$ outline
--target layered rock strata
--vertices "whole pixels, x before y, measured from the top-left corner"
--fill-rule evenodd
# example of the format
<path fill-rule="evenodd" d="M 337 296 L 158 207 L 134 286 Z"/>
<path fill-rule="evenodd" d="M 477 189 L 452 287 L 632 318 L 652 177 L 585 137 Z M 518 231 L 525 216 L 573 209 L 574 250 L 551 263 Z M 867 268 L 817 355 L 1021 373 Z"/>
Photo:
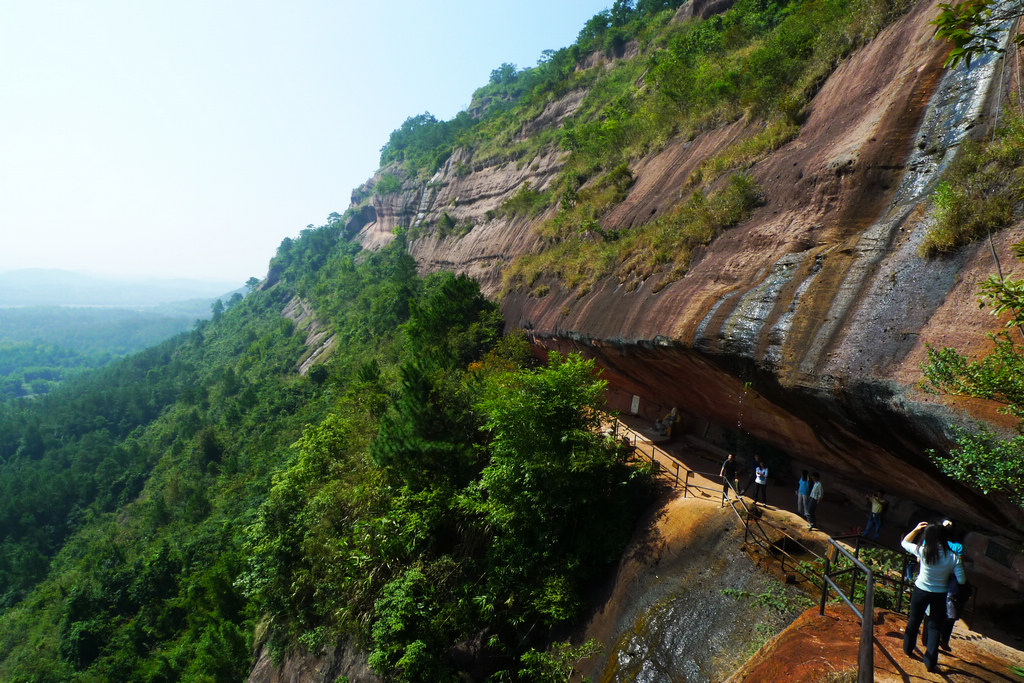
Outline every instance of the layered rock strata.
<path fill-rule="evenodd" d="M 661 273 L 630 289 L 615 280 L 601 281 L 582 296 L 549 279 L 543 298 L 526 291 L 508 292 L 501 301 L 508 325 L 528 330 L 536 346 L 588 352 L 603 364 L 613 407 L 628 411 L 639 396 L 639 413 L 652 418 L 677 405 L 688 417 L 690 430 L 746 451 L 768 448 L 791 457 L 793 467 L 820 467 L 833 490 L 882 485 L 892 494 L 1020 539 L 1024 523 L 1015 507 L 950 483 L 930 463 L 924 449 L 947 446 L 946 425 L 981 418 L 1008 427 L 990 404 L 930 396 L 917 389 L 927 344 L 983 353 L 990 345 L 987 335 L 999 325 L 974 303 L 978 282 L 996 269 L 988 244 L 967 248 L 949 257 L 924 261 L 916 250 L 930 223 L 928 198 L 938 177 L 964 139 L 990 131 L 994 99 L 1009 72 L 996 57 L 973 60 L 969 69 L 944 70 L 947 47 L 932 39 L 938 2 L 926 0 L 843 62 L 821 87 L 796 138 L 748 170 L 763 189 L 766 201 L 751 217 L 703 248 L 684 277 L 668 282 Z M 387 241 L 395 228 L 437 222 L 443 213 L 472 228 L 461 237 L 426 234 L 408 246 L 424 271 L 449 269 L 474 275 L 491 295 L 500 293 L 502 269 L 514 258 L 540 247 L 533 226 L 551 216 L 494 218 L 494 210 L 526 183 L 543 190 L 556 178 L 564 159 L 556 149 L 533 158 L 480 160 L 458 151 L 429 183 L 407 183 L 405 192 L 363 208 L 360 237 L 368 247 Z M 676 205 L 688 176 L 718 150 L 759 130 L 743 119 L 690 140 L 678 140 L 630 166 L 636 180 L 628 197 L 603 219 L 605 229 L 636 227 Z M 1023 275 L 1008 246 L 1024 237 L 1020 227 L 995 236 L 991 246 L 1009 277 Z M 579 92 L 569 93 L 542 113 L 539 125 L 558 126 L 582 101 Z"/>

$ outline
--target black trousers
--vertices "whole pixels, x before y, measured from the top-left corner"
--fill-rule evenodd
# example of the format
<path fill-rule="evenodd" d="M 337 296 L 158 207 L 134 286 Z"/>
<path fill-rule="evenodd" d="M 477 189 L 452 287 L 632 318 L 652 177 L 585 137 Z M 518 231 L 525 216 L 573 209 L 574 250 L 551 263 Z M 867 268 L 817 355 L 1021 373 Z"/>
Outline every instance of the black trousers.
<path fill-rule="evenodd" d="M 946 592 L 926 592 L 915 585 L 911 598 L 907 627 L 904 637 L 904 651 L 908 656 L 912 654 L 919 631 L 927 609 L 928 613 L 926 625 L 927 631 L 927 646 L 924 658 L 924 663 L 929 670 L 934 669 L 937 664 L 938 650 L 940 635 L 946 612 Z"/>
<path fill-rule="evenodd" d="M 805 517 L 810 525 L 816 525 L 816 511 L 818 500 L 808 496 L 807 498 L 805 510 Z"/>
<path fill-rule="evenodd" d="M 759 499 L 763 504 L 766 504 L 766 484 L 760 484 L 755 482 L 755 489 L 754 500 L 756 503 Z"/>

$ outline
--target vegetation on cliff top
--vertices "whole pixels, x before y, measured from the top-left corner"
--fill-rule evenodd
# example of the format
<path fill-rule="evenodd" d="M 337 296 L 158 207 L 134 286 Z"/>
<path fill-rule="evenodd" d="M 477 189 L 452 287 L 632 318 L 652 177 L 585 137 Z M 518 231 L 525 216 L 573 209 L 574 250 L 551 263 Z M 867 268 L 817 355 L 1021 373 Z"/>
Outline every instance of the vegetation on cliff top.
<path fill-rule="evenodd" d="M 678 2 L 636 3 L 620 0 L 611 9 L 592 18 L 569 48 L 546 52 L 536 67 L 519 70 L 507 63 L 492 73 L 491 83 L 475 93 L 472 107 L 446 123 L 425 115 L 408 119 L 383 148 L 381 164 L 400 164 L 407 174 L 427 177 L 457 146 L 468 150 L 474 163 L 524 162 L 543 151 L 560 150 L 566 155 L 563 170 L 551 187 L 532 189 L 531 217 L 550 206 L 558 210 L 539 226 L 545 245 L 540 254 L 524 257 L 506 273 L 506 287 L 531 286 L 541 272 L 580 293 L 600 278 L 612 275 L 631 286 L 659 271 L 670 281 L 685 272 L 694 249 L 708 242 L 721 229 L 743 219 L 755 204 L 756 189 L 739 193 L 742 209 L 711 229 L 693 230 L 686 215 L 718 201 L 732 206 L 738 202 L 734 187 L 750 185 L 749 179 L 723 180 L 723 176 L 748 167 L 795 136 L 811 97 L 843 58 L 909 7 L 907 0 L 738 0 L 731 9 L 702 21 L 670 22 Z M 678 206 L 648 222 L 621 230 L 604 229 L 602 218 L 629 193 L 620 181 L 632 162 L 663 148 L 671 139 L 686 138 L 746 116 L 748 133 L 699 167 L 679 194 Z M 581 103 L 559 126 L 530 125 L 568 93 L 580 93 Z M 518 194 L 490 217 L 517 215 Z M 606 64 L 584 68 L 587 58 L 598 53 L 610 59 Z M 617 60 L 629 45 L 637 56 Z"/>
<path fill-rule="evenodd" d="M 951 348 L 928 348 L 928 362 L 922 366 L 927 380 L 926 389 L 964 396 L 977 397 L 1002 404 L 1001 411 L 1018 419 L 1017 430 L 1024 433 L 1024 280 L 1005 279 L 1001 274 L 992 276 L 981 285 L 981 305 L 991 307 L 993 314 L 1005 317 L 1004 331 L 992 336 L 993 350 L 979 359 L 969 358 Z M 1020 435 L 1006 440 L 983 426 L 973 431 L 954 427 L 953 434 L 956 445 L 949 454 L 931 452 L 933 459 L 946 474 L 987 494 L 995 492 L 1024 510 L 1024 436 Z M 1024 242 L 1014 245 L 1015 254 L 1024 261 Z"/>
<path fill-rule="evenodd" d="M 1013 222 L 1020 198 L 1024 193 L 1024 118 L 1014 107 L 1007 107 L 998 129 L 994 131 L 992 139 L 982 142 L 966 141 L 933 194 L 934 224 L 929 230 L 918 249 L 922 257 L 933 257 L 951 252 L 1008 226 Z"/>

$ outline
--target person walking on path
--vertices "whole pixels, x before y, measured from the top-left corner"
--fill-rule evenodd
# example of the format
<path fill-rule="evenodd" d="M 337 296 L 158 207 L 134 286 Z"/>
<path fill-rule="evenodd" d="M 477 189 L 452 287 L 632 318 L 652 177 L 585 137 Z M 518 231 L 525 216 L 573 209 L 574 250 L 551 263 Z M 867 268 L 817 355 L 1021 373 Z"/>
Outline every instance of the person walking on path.
<path fill-rule="evenodd" d="M 805 516 L 809 524 L 808 529 L 813 529 L 816 525 L 816 509 L 823 496 L 823 489 L 820 480 L 820 473 L 814 472 L 811 476 L 813 482 L 808 496 L 806 514 Z"/>
<path fill-rule="evenodd" d="M 947 582 L 946 605 L 940 633 L 939 647 L 944 650 L 950 651 L 950 641 L 955 623 L 960 617 L 970 594 L 970 588 L 968 584 L 960 585 L 956 579 L 955 574 L 951 574 Z M 951 551 L 962 558 L 963 554 L 963 544 L 955 540 L 956 536 L 953 522 L 946 518 L 942 523 L 946 537 L 947 545 Z M 927 630 L 922 631 L 922 646 L 927 647 Z"/>
<path fill-rule="evenodd" d="M 808 470 L 804 469 L 798 482 L 797 495 L 797 512 L 801 517 L 805 517 L 807 513 L 807 502 L 811 487 L 811 482 Z"/>
<path fill-rule="evenodd" d="M 737 465 L 734 454 L 729 453 L 722 466 L 720 474 L 723 481 L 723 498 L 728 499 L 728 492 L 731 486 L 738 494 Z"/>
<path fill-rule="evenodd" d="M 872 540 L 878 540 L 879 535 L 882 523 L 882 517 L 887 506 L 887 502 L 882 489 L 878 489 L 876 493 L 866 496 L 870 506 L 868 520 L 861 537 L 868 537 L 873 531 Z"/>
<path fill-rule="evenodd" d="M 754 500 L 757 501 L 758 491 L 757 485 L 758 477 L 758 467 L 764 467 L 764 463 L 761 460 L 761 456 L 754 456 L 754 460 L 751 463 L 751 479 L 746 480 L 746 484 L 743 488 L 743 496 L 746 496 L 746 492 L 754 485 Z"/>
<path fill-rule="evenodd" d="M 756 470 L 761 464 L 761 459 L 759 455 L 754 455 L 751 465 L 750 477 L 742 490 L 741 495 L 746 495 L 751 486 L 756 482 Z"/>
<path fill-rule="evenodd" d="M 754 471 L 755 475 L 755 491 L 754 500 L 755 506 L 760 498 L 762 504 L 767 505 L 766 497 L 768 469 L 758 457 Z"/>
<path fill-rule="evenodd" d="M 912 656 L 920 627 L 927 609 L 927 646 L 923 661 L 928 671 L 933 673 L 937 668 L 939 641 L 946 613 L 947 585 L 951 575 L 955 576 L 958 584 L 962 585 L 967 581 L 959 555 L 953 552 L 948 545 L 945 528 L 940 524 L 921 522 L 904 537 L 901 543 L 904 550 L 918 558 L 920 567 L 911 598 L 907 626 L 904 636 L 904 651 L 907 656 Z M 918 544 L 917 539 L 923 536 L 923 540 Z"/>

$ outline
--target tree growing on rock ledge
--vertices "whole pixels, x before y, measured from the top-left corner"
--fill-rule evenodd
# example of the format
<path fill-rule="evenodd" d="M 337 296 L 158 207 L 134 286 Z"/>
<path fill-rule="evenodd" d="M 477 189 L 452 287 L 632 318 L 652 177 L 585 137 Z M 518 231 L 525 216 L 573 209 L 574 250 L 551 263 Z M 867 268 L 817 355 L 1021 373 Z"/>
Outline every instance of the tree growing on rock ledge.
<path fill-rule="evenodd" d="M 932 23 L 937 26 L 935 38 L 946 39 L 953 43 L 953 48 L 946 62 L 946 66 L 954 67 L 962 60 L 968 65 L 973 58 L 987 52 L 1004 52 L 1000 44 L 1011 22 L 1021 17 L 1024 12 L 1024 5 L 1017 1 L 1007 3 L 994 0 L 965 0 L 958 3 L 940 3 L 940 13 Z M 1011 39 L 1018 46 L 1024 43 L 1024 34 L 1018 34 Z"/>
<path fill-rule="evenodd" d="M 1017 430 L 1024 434 L 1024 341 L 1024 280 L 1013 280 L 994 275 L 981 284 L 981 305 L 991 307 L 994 315 L 1008 315 L 1004 330 L 992 335 L 994 349 L 978 360 L 973 360 L 950 348 L 928 348 L 928 363 L 922 367 L 928 382 L 925 388 L 955 395 L 977 397 L 1002 403 L 1001 412 L 1019 419 Z M 947 455 L 931 453 L 938 466 L 948 475 L 985 493 L 1000 492 L 1024 510 L 1024 435 L 1003 440 L 984 427 L 975 432 L 955 428 L 956 447 Z M 1013 246 L 1015 255 L 1024 261 L 1024 241 Z"/>

